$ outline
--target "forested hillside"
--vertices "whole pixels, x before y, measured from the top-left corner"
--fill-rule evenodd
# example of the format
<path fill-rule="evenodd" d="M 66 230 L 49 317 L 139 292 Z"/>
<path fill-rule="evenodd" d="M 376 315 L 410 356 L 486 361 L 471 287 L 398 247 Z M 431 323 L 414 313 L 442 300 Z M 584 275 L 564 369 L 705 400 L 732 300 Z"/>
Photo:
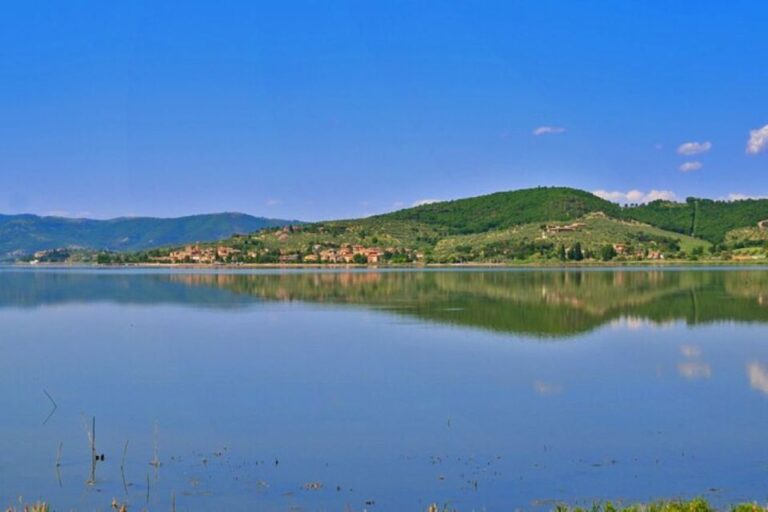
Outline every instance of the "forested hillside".
<path fill-rule="evenodd" d="M 768 199 L 729 201 L 717 201 L 708 199 L 688 198 L 685 203 L 677 203 L 666 201 L 656 201 L 647 204 L 622 209 L 621 216 L 650 224 L 668 230 L 689 235 L 715 243 L 720 243 L 724 241 L 728 232 L 738 228 L 757 227 L 757 222 L 768 219 Z"/>
<path fill-rule="evenodd" d="M 454 234 L 476 233 L 533 222 L 564 221 L 576 219 L 588 213 L 601 211 L 610 216 L 617 216 L 621 209 L 618 205 L 605 200 L 585 191 L 563 187 L 541 187 L 535 188 L 504 192 L 469 198 L 435 203 L 402 210 L 379 216 L 378 218 L 414 221 L 426 225 L 445 229 Z"/>

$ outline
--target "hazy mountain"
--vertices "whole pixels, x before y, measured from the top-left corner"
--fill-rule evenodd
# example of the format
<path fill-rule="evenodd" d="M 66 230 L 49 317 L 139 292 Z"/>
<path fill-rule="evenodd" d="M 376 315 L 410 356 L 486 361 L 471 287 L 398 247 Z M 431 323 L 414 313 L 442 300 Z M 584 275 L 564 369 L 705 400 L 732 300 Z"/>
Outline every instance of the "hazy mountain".
<path fill-rule="evenodd" d="M 204 242 L 226 238 L 236 233 L 250 233 L 266 227 L 274 227 L 297 223 L 297 221 L 256 217 L 239 213 L 215 213 L 172 218 L 137 217 L 104 220 L 80 219 L 31 215 L 0 215 L 0 259 L 7 259 L 41 250 L 68 247 L 79 247 L 98 250 L 133 251 L 162 246 L 175 245 L 199 241 Z"/>

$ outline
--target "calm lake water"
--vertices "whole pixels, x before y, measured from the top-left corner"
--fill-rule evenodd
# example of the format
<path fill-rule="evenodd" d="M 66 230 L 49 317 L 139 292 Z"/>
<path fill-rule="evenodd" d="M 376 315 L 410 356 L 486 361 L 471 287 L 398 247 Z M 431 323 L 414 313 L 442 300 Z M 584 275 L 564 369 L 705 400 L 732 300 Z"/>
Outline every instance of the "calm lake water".
<path fill-rule="evenodd" d="M 113 497 L 130 504 L 130 509 L 170 510 L 174 495 L 177 510 L 423 511 L 430 502 L 447 503 L 461 511 L 551 508 L 556 501 L 587 505 L 598 499 L 634 501 L 655 498 L 704 496 L 718 504 L 768 497 L 768 269 L 684 269 L 578 270 L 194 272 L 175 271 L 2 268 L 0 278 L 0 506 L 44 498 L 59 510 L 108 510 Z M 106 457 L 96 465 L 96 483 L 88 484 L 91 468 L 88 430 L 96 417 L 96 449 Z"/>

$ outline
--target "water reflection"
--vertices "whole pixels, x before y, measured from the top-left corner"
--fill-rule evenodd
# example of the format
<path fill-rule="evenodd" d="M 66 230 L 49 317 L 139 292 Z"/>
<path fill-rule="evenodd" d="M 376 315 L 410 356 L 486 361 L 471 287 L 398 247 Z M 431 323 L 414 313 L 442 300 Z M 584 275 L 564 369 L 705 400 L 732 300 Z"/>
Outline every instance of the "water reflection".
<path fill-rule="evenodd" d="M 257 301 L 298 301 L 335 304 L 351 304 L 380 309 L 428 321 L 545 337 L 562 337 L 590 331 L 606 323 L 616 323 L 625 329 L 642 328 L 649 323 L 660 327 L 681 320 L 690 325 L 726 321 L 763 323 L 768 321 L 768 271 L 753 269 L 734 270 L 500 271 L 419 271 L 391 272 L 379 271 L 228 273 L 152 272 L 42 272 L 7 270 L 0 273 L 0 307 L 33 306 L 66 302 L 108 301 L 145 304 L 176 303 L 196 307 L 241 307 Z M 687 364 L 679 371 L 688 375 L 706 375 L 705 370 Z"/>
<path fill-rule="evenodd" d="M 765 394 L 768 395 L 768 366 L 756 362 L 752 362 L 747 365 L 747 372 L 750 384 L 752 388 Z"/>
<path fill-rule="evenodd" d="M 172 496 L 178 498 L 180 510 L 239 510 L 258 502 L 258 510 L 372 510 L 424 510 L 434 500 L 449 502 L 458 510 L 550 509 L 554 499 L 588 506 L 596 499 L 641 500 L 705 495 L 719 505 L 753 498 L 765 479 L 768 366 L 766 338 L 768 271 L 752 270 L 284 272 L 71 271 L 0 269 L 0 403 L 9 419 L 0 426 L 0 506 L 24 497 L 45 496 L 60 509 L 104 510 L 112 496 L 130 501 L 130 509 L 173 510 Z M 84 486 L 94 463 L 87 434 L 98 417 L 99 466 L 95 486 Z M 569 338 L 569 343 L 517 343 L 518 334 L 538 339 Z"/>

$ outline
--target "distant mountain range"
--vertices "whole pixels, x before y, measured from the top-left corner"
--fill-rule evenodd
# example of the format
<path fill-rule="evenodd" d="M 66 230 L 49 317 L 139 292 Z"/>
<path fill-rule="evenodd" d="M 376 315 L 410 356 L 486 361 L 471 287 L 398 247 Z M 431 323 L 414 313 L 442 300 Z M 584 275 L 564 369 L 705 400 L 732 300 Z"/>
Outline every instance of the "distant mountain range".
<path fill-rule="evenodd" d="M 129 217 L 106 220 L 77 219 L 26 214 L 20 215 L 0 215 L 0 260 L 10 260 L 42 250 L 71 247 L 95 250 L 124 251 L 137 251 L 150 248 L 183 244 L 199 241 L 206 242 L 222 239 L 237 233 L 250 233 L 268 227 L 277 227 L 298 223 L 298 221 L 256 217 L 240 213 L 216 213 L 173 218 Z"/>

